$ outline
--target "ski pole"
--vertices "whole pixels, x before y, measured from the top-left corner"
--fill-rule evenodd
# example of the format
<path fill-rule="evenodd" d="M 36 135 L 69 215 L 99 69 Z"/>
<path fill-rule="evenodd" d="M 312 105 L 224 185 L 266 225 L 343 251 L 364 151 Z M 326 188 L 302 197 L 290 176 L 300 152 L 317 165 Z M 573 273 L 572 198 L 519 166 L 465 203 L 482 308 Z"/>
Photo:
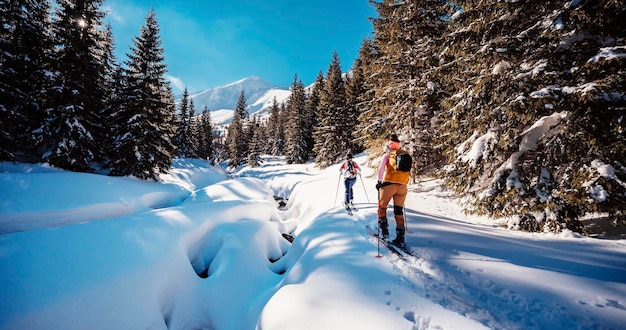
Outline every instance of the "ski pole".
<path fill-rule="evenodd" d="M 378 236 L 377 238 L 378 242 L 377 247 L 377 254 L 376 258 L 382 258 L 382 257 L 380 253 L 380 241 L 381 237 L 380 228 L 380 224 L 378 218 L 378 214 L 377 217 L 377 232 Z M 377 188 L 378 194 L 378 202 L 380 199 L 380 190 L 381 189 Z M 378 208 L 377 211 L 378 213 Z"/>
<path fill-rule="evenodd" d="M 403 206 L 403 213 L 405 220 L 405 229 L 408 233 L 409 230 L 408 223 L 408 218 L 406 210 L 406 207 Z"/>
<path fill-rule="evenodd" d="M 365 187 L 364 182 L 363 182 L 361 174 L 359 172 L 359 177 L 362 183 L 362 184 L 366 197 L 368 205 L 370 202 L 367 192 L 367 191 Z"/>
<path fill-rule="evenodd" d="M 338 181 L 337 185 L 336 194 L 334 199 L 333 206 L 334 208 L 336 205 L 336 201 L 338 196 L 339 186 L 341 178 L 341 173 L 339 173 Z"/>

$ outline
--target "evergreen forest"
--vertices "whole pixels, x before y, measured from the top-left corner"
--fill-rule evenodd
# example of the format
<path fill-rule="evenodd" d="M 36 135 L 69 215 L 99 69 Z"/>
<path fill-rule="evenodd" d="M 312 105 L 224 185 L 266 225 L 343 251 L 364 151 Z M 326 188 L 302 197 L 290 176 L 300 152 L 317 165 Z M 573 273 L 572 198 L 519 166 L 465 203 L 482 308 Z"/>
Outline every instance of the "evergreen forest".
<path fill-rule="evenodd" d="M 259 166 L 262 154 L 281 155 L 290 163 L 315 162 L 321 169 L 337 163 L 347 153 L 367 151 L 375 167 L 390 133 L 398 134 L 413 159 L 413 183 L 427 176 L 440 178 L 447 188 L 466 200 L 466 212 L 498 218 L 514 218 L 514 229 L 539 232 L 586 231 L 580 220 L 586 217 L 607 217 L 616 226 L 626 226 L 626 4 L 618 0 L 508 0 L 502 1 L 370 0 L 378 15 L 372 18 L 373 35 L 364 40 L 350 69 L 343 71 L 339 55 L 333 52 L 327 71 L 320 70 L 315 82 L 307 88 L 296 74 L 290 87 L 291 95 L 286 103 L 274 102 L 267 119 L 248 115 L 245 91 L 241 91 L 230 126 L 220 129 L 211 124 L 210 108 L 197 112 L 187 89 L 177 101 L 165 76 L 167 72 L 156 13 L 150 10 L 124 61 L 114 57 L 115 42 L 110 27 L 103 24 L 102 0 L 1 1 L 0 11 L 0 161 L 44 163 L 63 169 L 156 180 L 159 173 L 167 172 L 175 157 L 201 158 L 231 166 Z"/>

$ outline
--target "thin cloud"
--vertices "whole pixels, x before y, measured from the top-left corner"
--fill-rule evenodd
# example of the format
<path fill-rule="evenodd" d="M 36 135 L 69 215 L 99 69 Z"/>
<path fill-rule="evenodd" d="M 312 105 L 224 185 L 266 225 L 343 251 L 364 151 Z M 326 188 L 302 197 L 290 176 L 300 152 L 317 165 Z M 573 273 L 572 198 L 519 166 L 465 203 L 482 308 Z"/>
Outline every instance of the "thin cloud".
<path fill-rule="evenodd" d="M 169 75 L 166 74 L 165 77 L 167 79 L 171 82 L 171 84 L 175 87 L 177 91 L 174 92 L 180 92 L 184 91 L 185 87 L 185 85 L 181 79 L 180 78 Z"/>
<path fill-rule="evenodd" d="M 103 11 L 107 14 L 107 18 L 114 22 L 122 24 L 125 24 L 126 22 L 125 18 L 113 7 L 111 6 L 103 6 Z"/>
<path fill-rule="evenodd" d="M 105 20 L 107 20 L 113 24 L 121 26 L 126 26 L 130 24 L 135 25 L 143 22 L 148 11 L 148 9 L 145 9 L 132 3 L 113 1 L 108 1 L 102 6 L 103 11 L 107 13 Z M 138 29 L 139 25 L 138 24 L 137 29 Z"/>

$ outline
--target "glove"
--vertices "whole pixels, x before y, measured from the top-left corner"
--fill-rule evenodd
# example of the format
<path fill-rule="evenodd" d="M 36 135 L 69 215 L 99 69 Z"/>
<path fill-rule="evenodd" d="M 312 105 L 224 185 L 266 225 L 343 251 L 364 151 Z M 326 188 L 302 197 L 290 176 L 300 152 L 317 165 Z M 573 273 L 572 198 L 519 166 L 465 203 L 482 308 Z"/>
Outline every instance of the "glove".
<path fill-rule="evenodd" d="M 376 189 L 379 190 L 382 186 L 382 184 L 379 180 L 376 185 Z"/>

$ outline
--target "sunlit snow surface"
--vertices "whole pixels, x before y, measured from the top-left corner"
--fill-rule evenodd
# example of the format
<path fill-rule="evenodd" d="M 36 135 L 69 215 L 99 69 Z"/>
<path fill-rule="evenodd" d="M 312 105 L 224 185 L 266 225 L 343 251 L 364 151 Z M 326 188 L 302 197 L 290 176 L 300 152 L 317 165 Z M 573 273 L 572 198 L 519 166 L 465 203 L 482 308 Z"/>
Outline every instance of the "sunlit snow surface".
<path fill-rule="evenodd" d="M 367 226 L 376 227 L 376 190 L 363 154 L 355 159 L 365 169 L 354 187 L 358 210 L 351 217 L 339 206 L 343 193 L 337 165 L 321 171 L 311 164 L 285 165 L 280 158 L 266 158 L 262 168 L 241 168 L 230 180 L 225 172 L 198 160 L 177 160 L 171 173 L 162 177 L 161 183 L 60 171 L 42 165 L 0 164 L 0 329 L 438 329 L 621 329 L 626 323 L 626 240 L 597 240 L 568 233 L 559 236 L 516 232 L 499 228 L 487 219 L 464 216 L 457 201 L 434 180 L 411 185 L 406 207 L 408 223 L 407 244 L 417 258 L 401 260 L 381 247 L 379 259 L 377 242 L 368 235 Z M 273 196 L 289 198 L 285 210 L 279 210 Z M 282 234 L 296 236 L 292 244 Z M 392 220 L 390 232 L 396 232 Z"/>

